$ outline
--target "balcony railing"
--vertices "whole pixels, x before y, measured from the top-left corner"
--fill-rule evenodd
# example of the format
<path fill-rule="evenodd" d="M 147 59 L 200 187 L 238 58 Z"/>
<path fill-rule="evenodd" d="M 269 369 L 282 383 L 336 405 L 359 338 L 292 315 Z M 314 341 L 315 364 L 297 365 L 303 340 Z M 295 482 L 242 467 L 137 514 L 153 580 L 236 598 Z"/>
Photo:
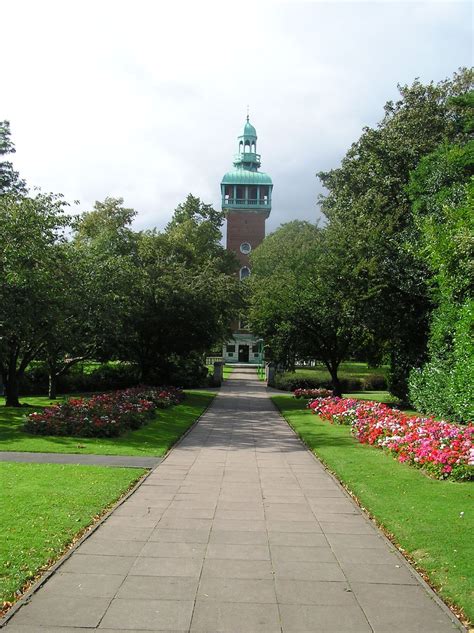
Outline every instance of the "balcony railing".
<path fill-rule="evenodd" d="M 236 163 L 247 162 L 256 163 L 260 165 L 261 161 L 261 155 L 256 153 L 248 152 L 239 153 L 234 155 L 234 164 Z"/>
<path fill-rule="evenodd" d="M 234 198 L 228 198 L 224 196 L 222 199 L 222 206 L 236 206 L 259 207 L 267 207 L 271 205 L 271 198 L 267 199 L 256 199 Z"/>

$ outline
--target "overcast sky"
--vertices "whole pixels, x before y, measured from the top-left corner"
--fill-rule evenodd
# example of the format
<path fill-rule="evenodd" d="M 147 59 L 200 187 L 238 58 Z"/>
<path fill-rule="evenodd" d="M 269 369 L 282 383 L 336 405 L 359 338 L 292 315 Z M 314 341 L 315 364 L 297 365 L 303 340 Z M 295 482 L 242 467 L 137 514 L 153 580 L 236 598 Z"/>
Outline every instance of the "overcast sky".
<path fill-rule="evenodd" d="M 472 8 L 469 2 L 308 2 L 268 3 L 222 2 L 218 4 L 145 1 L 16 1 L 2 4 L 0 118 L 10 120 L 17 151 L 12 160 L 30 186 L 64 194 L 68 200 L 80 199 L 80 210 L 90 209 L 95 200 L 118 195 L 139 212 L 135 228 L 164 227 L 176 205 L 190 192 L 209 203 L 220 206 L 220 179 L 231 166 L 249 103 L 251 120 L 257 130 L 263 170 L 270 174 L 274 183 L 273 211 L 267 226 L 271 230 L 283 222 L 295 218 L 315 220 L 319 214 L 315 199 L 321 190 L 315 172 L 335 167 L 365 125 L 373 126 L 383 115 L 383 104 L 397 96 L 397 83 L 411 83 L 416 76 L 426 82 L 450 77 L 458 67 L 472 65 Z"/>

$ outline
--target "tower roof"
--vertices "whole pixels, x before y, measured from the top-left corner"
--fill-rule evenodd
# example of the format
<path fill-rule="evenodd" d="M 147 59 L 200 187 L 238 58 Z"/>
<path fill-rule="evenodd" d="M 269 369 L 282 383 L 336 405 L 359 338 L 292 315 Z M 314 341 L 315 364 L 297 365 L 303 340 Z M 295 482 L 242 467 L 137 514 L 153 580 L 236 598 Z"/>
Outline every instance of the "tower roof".
<path fill-rule="evenodd" d="M 249 122 L 249 116 L 247 115 L 246 123 L 245 124 L 244 128 L 243 135 L 239 137 L 239 139 L 241 138 L 246 139 L 257 140 L 257 135 L 255 127 Z"/>
<path fill-rule="evenodd" d="M 235 169 L 235 170 L 227 172 L 222 179 L 221 184 L 235 184 L 242 185 L 246 184 L 251 185 L 272 185 L 271 177 L 264 173 L 265 172 L 252 171 L 240 168 Z"/>

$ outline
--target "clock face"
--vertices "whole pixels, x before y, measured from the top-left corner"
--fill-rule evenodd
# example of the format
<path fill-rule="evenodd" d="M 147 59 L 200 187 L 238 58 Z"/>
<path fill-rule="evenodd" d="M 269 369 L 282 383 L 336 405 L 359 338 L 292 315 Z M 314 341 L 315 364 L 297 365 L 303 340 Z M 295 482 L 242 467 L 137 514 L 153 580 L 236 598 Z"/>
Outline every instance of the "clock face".
<path fill-rule="evenodd" d="M 245 242 L 240 245 L 240 249 L 241 253 L 246 254 L 246 255 L 250 253 L 252 249 L 251 250 L 251 245 L 247 242 Z"/>

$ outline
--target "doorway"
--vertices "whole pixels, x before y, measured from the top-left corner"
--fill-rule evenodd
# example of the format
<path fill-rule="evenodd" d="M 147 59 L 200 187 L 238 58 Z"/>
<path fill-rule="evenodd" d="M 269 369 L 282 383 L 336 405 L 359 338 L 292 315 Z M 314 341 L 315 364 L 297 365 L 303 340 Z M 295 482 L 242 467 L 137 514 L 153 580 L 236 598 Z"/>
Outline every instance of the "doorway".
<path fill-rule="evenodd" d="M 249 345 L 239 345 L 238 352 L 238 362 L 248 362 L 249 360 Z"/>

